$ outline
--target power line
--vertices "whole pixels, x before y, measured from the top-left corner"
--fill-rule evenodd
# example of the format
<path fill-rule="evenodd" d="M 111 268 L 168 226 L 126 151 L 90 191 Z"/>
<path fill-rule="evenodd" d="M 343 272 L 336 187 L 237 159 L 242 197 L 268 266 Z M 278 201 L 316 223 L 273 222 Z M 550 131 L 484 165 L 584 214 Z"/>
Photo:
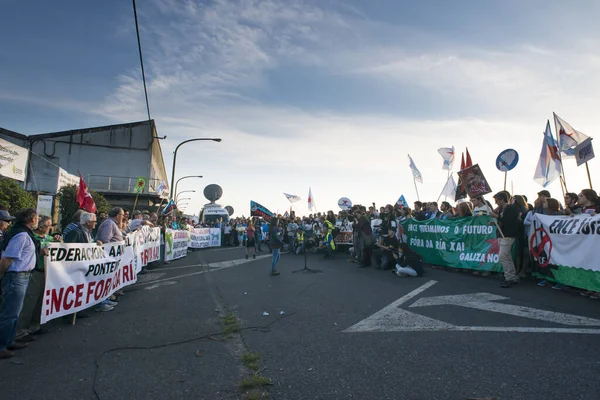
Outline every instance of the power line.
<path fill-rule="evenodd" d="M 147 109 L 148 120 L 152 119 L 151 118 L 150 113 L 148 96 L 144 66 L 142 52 L 138 22 L 136 6 L 136 1 L 132 0 L 137 37 L 137 41 L 140 59 L 141 69 L 144 89 L 146 105 Z"/>

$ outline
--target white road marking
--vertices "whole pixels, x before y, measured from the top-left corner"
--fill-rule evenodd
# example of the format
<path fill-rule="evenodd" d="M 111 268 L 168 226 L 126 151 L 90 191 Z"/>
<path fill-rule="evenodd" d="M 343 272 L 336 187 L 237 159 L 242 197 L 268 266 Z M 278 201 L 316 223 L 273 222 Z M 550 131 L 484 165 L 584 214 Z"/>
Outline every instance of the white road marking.
<path fill-rule="evenodd" d="M 437 326 L 443 324 L 440 326 L 450 326 L 452 325 L 397 308 L 402 304 L 410 300 L 438 282 L 434 280 L 431 280 L 418 288 L 410 292 L 374 314 L 344 331 L 345 332 L 365 332 L 388 331 L 394 331 L 405 325 L 413 326 L 417 325 L 422 326 Z"/>
<path fill-rule="evenodd" d="M 474 293 L 472 294 L 467 294 L 431 297 L 421 298 L 409 307 L 418 307 L 448 305 L 457 306 L 522 317 L 565 325 L 580 326 L 600 326 L 600 320 L 569 314 L 544 310 L 521 306 L 499 303 L 494 301 L 507 300 L 509 298 L 488 293 Z"/>
<path fill-rule="evenodd" d="M 259 256 L 255 259 L 248 259 L 232 260 L 214 263 L 204 265 L 212 269 L 195 272 L 176 276 L 163 279 L 146 282 L 139 282 L 131 286 L 133 287 L 169 281 L 192 276 L 203 274 L 209 272 L 213 272 L 228 268 L 237 266 L 262 259 L 271 257 L 271 255 L 262 255 L 264 256 Z"/>
<path fill-rule="evenodd" d="M 452 332 L 506 332 L 531 333 L 595 334 L 600 334 L 600 329 L 578 328 L 515 327 L 477 326 L 459 326 L 411 312 L 399 307 L 438 282 L 429 281 L 424 285 L 414 290 L 358 323 L 343 331 L 347 333 L 372 332 Z M 417 307 L 447 305 L 460 306 L 493 312 L 507 314 L 566 325 L 591 326 L 600 326 L 600 320 L 574 315 L 493 302 L 500 300 L 505 300 L 509 298 L 486 293 L 476 293 L 472 294 L 428 297 L 419 299 L 409 307 Z"/>
<path fill-rule="evenodd" d="M 177 284 L 177 282 L 172 280 L 167 280 L 169 281 L 164 281 L 160 283 L 153 282 L 155 283 L 145 288 L 144 290 L 152 290 L 162 286 L 167 286 Z"/>

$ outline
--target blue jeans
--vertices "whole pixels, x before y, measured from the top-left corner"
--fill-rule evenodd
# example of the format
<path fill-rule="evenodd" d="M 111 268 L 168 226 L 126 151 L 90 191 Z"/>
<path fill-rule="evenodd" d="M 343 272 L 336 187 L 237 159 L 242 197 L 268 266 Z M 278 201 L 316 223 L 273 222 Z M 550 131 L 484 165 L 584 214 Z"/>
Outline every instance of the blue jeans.
<path fill-rule="evenodd" d="M 17 273 L 8 272 L 4 276 L 1 282 L 2 294 L 3 298 L 2 307 L 0 310 L 0 351 L 6 350 L 6 348 L 14 343 L 16 337 L 19 315 L 22 309 L 24 299 L 31 274 Z"/>
<path fill-rule="evenodd" d="M 272 266 L 271 270 L 274 271 L 278 262 L 280 258 L 280 250 L 279 248 L 275 248 L 273 249 L 272 250 Z"/>

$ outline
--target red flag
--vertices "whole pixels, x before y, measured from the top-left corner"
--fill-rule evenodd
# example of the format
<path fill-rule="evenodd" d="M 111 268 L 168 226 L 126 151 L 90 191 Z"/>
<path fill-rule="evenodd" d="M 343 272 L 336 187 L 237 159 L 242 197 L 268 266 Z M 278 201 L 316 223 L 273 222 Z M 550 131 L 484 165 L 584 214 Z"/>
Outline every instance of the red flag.
<path fill-rule="evenodd" d="M 466 159 L 465 168 L 468 168 L 472 166 L 473 165 L 472 162 L 471 157 L 468 151 L 468 147 L 466 150 Z"/>
<path fill-rule="evenodd" d="M 464 153 L 461 153 L 461 164 L 460 169 L 461 171 L 465 169 L 465 160 Z"/>
<path fill-rule="evenodd" d="M 88 190 L 86 185 L 83 179 L 80 174 L 80 181 L 78 191 L 76 196 L 76 200 L 80 207 L 80 208 L 85 210 L 91 213 L 95 213 L 97 209 L 94 201 L 91 195 Z"/>

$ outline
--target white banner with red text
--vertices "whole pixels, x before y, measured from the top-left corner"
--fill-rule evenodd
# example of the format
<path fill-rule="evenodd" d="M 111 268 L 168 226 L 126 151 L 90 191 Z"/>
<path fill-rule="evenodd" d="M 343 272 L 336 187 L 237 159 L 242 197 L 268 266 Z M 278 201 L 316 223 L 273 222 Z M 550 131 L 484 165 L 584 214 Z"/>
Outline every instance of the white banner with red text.
<path fill-rule="evenodd" d="M 154 261 L 159 261 L 160 257 L 160 251 L 161 229 L 158 227 L 151 228 L 147 226 L 144 226 L 133 234 L 128 235 L 128 241 L 134 244 L 135 261 L 134 265 L 136 274 L 145 266 Z"/>
<path fill-rule="evenodd" d="M 50 243 L 48 247 L 49 253 L 45 260 L 46 264 L 46 283 L 42 307 L 41 322 L 45 323 L 50 320 L 84 310 L 103 301 L 120 288 L 135 283 L 137 279 L 135 255 L 133 244 L 128 236 L 128 241 L 117 242 L 99 246 L 93 243 Z"/>

